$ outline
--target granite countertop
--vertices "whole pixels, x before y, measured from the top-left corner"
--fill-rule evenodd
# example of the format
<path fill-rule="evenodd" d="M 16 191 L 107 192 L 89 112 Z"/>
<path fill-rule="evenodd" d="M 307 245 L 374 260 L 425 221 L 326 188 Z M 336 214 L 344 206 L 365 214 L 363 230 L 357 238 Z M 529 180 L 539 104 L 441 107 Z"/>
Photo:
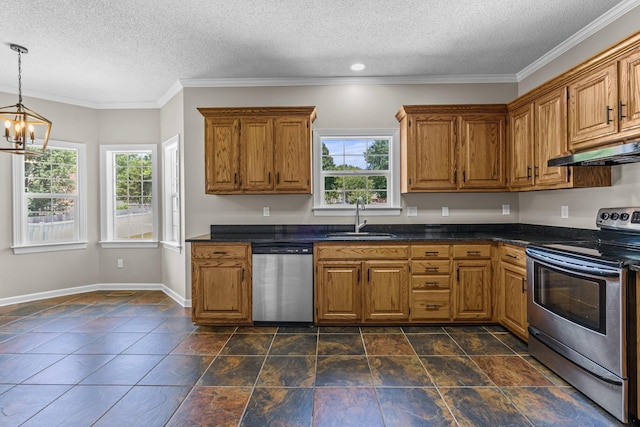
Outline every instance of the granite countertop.
<path fill-rule="evenodd" d="M 329 242 L 412 242 L 437 241 L 444 242 L 467 241 L 493 241 L 525 246 L 530 243 L 543 243 L 563 241 L 592 240 L 597 238 L 598 230 L 592 230 L 572 228 L 510 223 L 511 224 L 448 224 L 444 225 L 422 224 L 367 225 L 361 231 L 372 233 L 388 233 L 394 236 L 381 238 L 380 236 L 338 237 L 328 237 L 327 234 L 349 232 L 353 231 L 353 225 L 210 225 L 210 234 L 189 238 L 186 242 L 233 242 L 268 243 L 287 243 L 298 242 L 302 243 Z"/>

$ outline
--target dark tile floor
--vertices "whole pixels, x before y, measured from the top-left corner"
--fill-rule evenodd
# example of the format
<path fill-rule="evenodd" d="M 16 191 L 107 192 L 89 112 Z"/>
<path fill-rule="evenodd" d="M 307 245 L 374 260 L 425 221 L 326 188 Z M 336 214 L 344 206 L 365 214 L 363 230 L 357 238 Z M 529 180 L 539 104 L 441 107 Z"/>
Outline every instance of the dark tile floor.
<path fill-rule="evenodd" d="M 0 426 L 10 426 L 296 426 L 607 426 L 619 423 L 527 355 L 526 345 L 502 328 L 494 326 L 454 327 L 195 327 L 191 322 L 189 309 L 182 308 L 161 292 L 111 292 L 102 291 L 0 307 Z"/>

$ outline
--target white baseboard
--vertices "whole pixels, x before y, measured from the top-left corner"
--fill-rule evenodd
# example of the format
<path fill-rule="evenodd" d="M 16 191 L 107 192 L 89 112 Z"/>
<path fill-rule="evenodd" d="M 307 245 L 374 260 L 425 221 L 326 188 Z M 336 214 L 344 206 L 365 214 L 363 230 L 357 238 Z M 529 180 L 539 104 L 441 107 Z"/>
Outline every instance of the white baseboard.
<path fill-rule="evenodd" d="M 62 289 L 18 296 L 5 298 L 0 298 L 0 306 L 22 303 L 51 298 L 62 296 L 71 295 L 102 290 L 160 290 L 171 298 L 183 307 L 191 307 L 191 300 L 183 298 L 173 290 L 163 284 L 127 283 L 103 283 Z"/>

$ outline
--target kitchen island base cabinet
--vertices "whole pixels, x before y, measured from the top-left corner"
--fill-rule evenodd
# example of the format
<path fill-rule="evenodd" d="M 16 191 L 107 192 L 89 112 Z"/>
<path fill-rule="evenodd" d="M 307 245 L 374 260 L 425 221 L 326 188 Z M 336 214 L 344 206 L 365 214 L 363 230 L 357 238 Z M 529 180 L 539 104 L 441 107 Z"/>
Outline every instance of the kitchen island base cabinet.
<path fill-rule="evenodd" d="M 224 244 L 192 243 L 192 322 L 201 325 L 230 324 L 244 325 L 252 323 L 251 312 L 251 264 L 250 259 L 251 249 L 249 244 Z"/>

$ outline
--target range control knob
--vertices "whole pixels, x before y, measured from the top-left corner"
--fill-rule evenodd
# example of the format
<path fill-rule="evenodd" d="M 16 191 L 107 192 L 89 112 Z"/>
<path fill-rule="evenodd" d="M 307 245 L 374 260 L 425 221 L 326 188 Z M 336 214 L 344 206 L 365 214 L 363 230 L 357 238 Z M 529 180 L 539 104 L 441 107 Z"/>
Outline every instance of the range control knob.
<path fill-rule="evenodd" d="M 602 220 L 606 220 L 609 219 L 609 215 L 610 216 L 608 212 L 602 212 L 600 216 L 600 217 Z"/>
<path fill-rule="evenodd" d="M 621 215 L 617 213 L 615 212 L 611 214 L 610 218 L 615 221 L 616 220 L 618 220 L 620 216 Z"/>
<path fill-rule="evenodd" d="M 629 218 L 629 214 L 627 213 L 622 213 L 620 217 L 621 220 L 623 221 L 627 221 Z"/>

